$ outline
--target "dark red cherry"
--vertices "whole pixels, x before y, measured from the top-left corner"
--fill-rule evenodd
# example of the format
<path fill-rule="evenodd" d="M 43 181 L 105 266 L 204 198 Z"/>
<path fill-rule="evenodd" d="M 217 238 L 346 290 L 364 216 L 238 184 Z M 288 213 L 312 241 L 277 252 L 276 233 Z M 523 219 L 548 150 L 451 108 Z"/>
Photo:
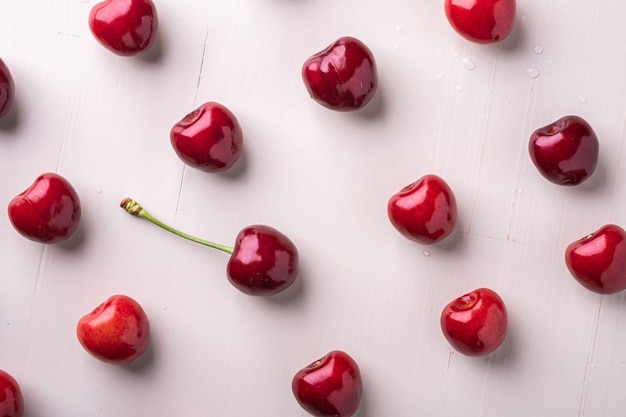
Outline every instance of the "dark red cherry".
<path fill-rule="evenodd" d="M 510 33 L 514 26 L 516 14 L 516 0 L 445 0 L 444 8 L 447 19 L 455 31 L 467 40 L 481 44 L 486 44 L 498 42 L 504 40 Z"/>
<path fill-rule="evenodd" d="M 91 31 L 96 39 L 106 48 L 116 54 L 123 56 L 132 56 L 149 49 L 155 40 L 158 23 L 156 8 L 152 0 L 105 0 L 93 6 L 88 19 Z"/>
<path fill-rule="evenodd" d="M 363 389 L 360 369 L 354 359 L 344 352 L 336 350 L 330 352 L 323 357 L 297 372 L 292 381 L 292 391 L 297 401 L 309 414 L 319 417 L 351 417 L 356 413 L 360 405 Z"/>
<path fill-rule="evenodd" d="M 311 97 L 322 106 L 339 111 L 350 111 L 362 108 L 371 100 L 377 90 L 378 82 L 377 68 L 372 52 L 364 43 L 354 37 L 342 37 L 323 50 L 315 54 L 306 60 L 302 68 L 302 75 L 304 83 Z"/>
<path fill-rule="evenodd" d="M 171 143 L 175 151 L 182 161 L 188 165 L 207 172 L 221 172 L 229 169 L 237 160 L 240 156 L 243 143 L 243 137 L 242 130 L 235 115 L 225 107 L 217 103 L 209 102 L 203 104 L 183 118 L 172 127 L 170 134 Z"/>
<path fill-rule="evenodd" d="M 508 325 L 508 315 L 506 307 L 500 296 L 492 290 L 487 288 L 479 288 L 452 301 L 443 309 L 440 320 L 441 327 L 445 337 L 452 346 L 459 352 L 469 356 L 482 356 L 491 353 L 505 341 Z"/>
<path fill-rule="evenodd" d="M 593 129 L 585 120 L 578 116 L 565 116 L 550 124 L 535 130 L 531 135 L 528 148 L 530 156 L 535 166 L 544 177 L 555 184 L 570 186 L 581 184 L 591 176 L 598 165 L 599 149 L 598 139 Z"/>
<path fill-rule="evenodd" d="M 232 255 L 227 265 L 228 279 L 234 286 L 243 292 L 252 295 L 273 295 L 285 289 L 293 284 L 298 274 L 298 251 L 289 238 L 274 228 L 263 225 L 255 225 L 244 228 L 237 236 Z"/>
<path fill-rule="evenodd" d="M 568 245 L 565 252 L 565 262 L 570 272 L 578 282 L 591 291 L 601 294 L 611 294 L 620 292 L 626 289 L 626 232 L 619 226 L 612 224 L 608 224 L 579 240 Z"/>
<path fill-rule="evenodd" d="M 5 417 L 23 417 L 24 413 L 24 401 L 22 392 L 20 386 L 13 376 L 6 372 L 7 371 L 0 370 L 0 416 Z"/>
<path fill-rule="evenodd" d="M 195 237 L 182 232 L 158 220 L 132 199 L 126 198 L 119 204 L 130 214 L 141 217 L 162 228 L 181 237 L 230 254 L 230 258 L 227 264 L 227 276 L 230 283 L 244 293 L 257 296 L 268 296 L 276 294 L 284 290 L 293 284 L 298 276 L 299 268 L 299 254 L 294 244 L 286 235 L 271 227 L 263 225 L 254 225 L 245 228 L 238 233 L 234 247 L 218 244 Z"/>
<path fill-rule="evenodd" d="M 457 208 L 456 199 L 450 187 L 440 176 L 430 174 L 424 176 L 400 190 L 389 199 L 387 209 L 389 218 L 393 226 L 404 236 L 409 239 L 422 244 L 435 244 L 451 234 L 456 224 L 457 218 Z"/>
<path fill-rule="evenodd" d="M 15 93 L 15 86 L 13 78 L 11 73 L 4 61 L 0 58 L 0 117 L 4 116 L 9 112 L 12 107 L 14 99 Z"/>
<path fill-rule="evenodd" d="M 55 243 L 68 239 L 78 227 L 81 217 L 81 207 L 79 198 L 74 188 L 64 177 L 54 173 L 47 173 L 39 176 L 28 189 L 14 197 L 8 204 L 8 216 L 15 229 L 25 237 L 31 240 L 43 243 Z"/>

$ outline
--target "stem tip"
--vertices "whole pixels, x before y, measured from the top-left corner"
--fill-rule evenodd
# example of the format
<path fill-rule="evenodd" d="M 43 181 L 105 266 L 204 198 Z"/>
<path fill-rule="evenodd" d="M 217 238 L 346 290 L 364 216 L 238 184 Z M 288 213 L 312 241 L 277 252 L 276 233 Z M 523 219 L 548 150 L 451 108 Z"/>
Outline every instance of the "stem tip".
<path fill-rule="evenodd" d="M 122 208 L 132 215 L 133 215 L 137 216 L 143 209 L 137 202 L 129 198 L 125 198 L 121 201 L 120 206 Z"/>

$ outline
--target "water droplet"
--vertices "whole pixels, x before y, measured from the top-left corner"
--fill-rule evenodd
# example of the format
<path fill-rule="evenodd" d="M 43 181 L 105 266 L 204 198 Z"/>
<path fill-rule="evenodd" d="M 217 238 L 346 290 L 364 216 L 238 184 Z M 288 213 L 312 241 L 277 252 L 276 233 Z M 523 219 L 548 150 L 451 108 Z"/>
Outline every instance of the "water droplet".
<path fill-rule="evenodd" d="M 453 55 L 453 57 L 457 58 L 461 55 L 457 52 L 454 52 Z"/>
<path fill-rule="evenodd" d="M 395 29 L 396 33 L 401 33 L 403 32 L 403 28 L 399 25 L 395 26 Z"/>
<path fill-rule="evenodd" d="M 597 366 L 593 363 L 590 364 L 591 369 L 595 369 L 596 367 Z"/>
<path fill-rule="evenodd" d="M 102 189 L 100 187 L 96 187 L 96 191 L 95 189 L 96 193 L 100 194 L 101 192 L 102 194 Z"/>
<path fill-rule="evenodd" d="M 474 70 L 476 67 L 476 66 L 475 62 L 471 59 L 466 57 L 462 61 L 465 68 L 470 71 Z"/>
<path fill-rule="evenodd" d="M 534 79 L 538 78 L 540 74 L 540 72 L 538 68 L 534 66 L 532 66 L 525 69 L 526 74 L 529 78 Z"/>
<path fill-rule="evenodd" d="M 581 96 L 579 96 L 578 99 L 582 104 L 586 104 L 587 103 L 587 99 L 585 97 Z"/>
<path fill-rule="evenodd" d="M 431 251 L 425 250 L 423 252 L 423 256 L 428 257 L 429 257 L 431 253 L 429 252 Z"/>
<path fill-rule="evenodd" d="M 535 54 L 542 54 L 544 51 L 544 49 L 542 45 L 538 43 L 534 46 L 533 50 Z"/>
<path fill-rule="evenodd" d="M 517 190 L 517 194 L 520 195 L 522 195 L 524 191 L 522 190 L 524 189 L 520 188 Z"/>
<path fill-rule="evenodd" d="M 440 80 L 441 80 L 445 77 L 445 73 L 443 72 L 439 72 L 435 77 L 435 79 L 439 81 Z"/>
<path fill-rule="evenodd" d="M 464 91 L 464 87 L 460 85 L 457 85 L 455 88 L 456 91 L 459 92 L 459 93 Z"/>

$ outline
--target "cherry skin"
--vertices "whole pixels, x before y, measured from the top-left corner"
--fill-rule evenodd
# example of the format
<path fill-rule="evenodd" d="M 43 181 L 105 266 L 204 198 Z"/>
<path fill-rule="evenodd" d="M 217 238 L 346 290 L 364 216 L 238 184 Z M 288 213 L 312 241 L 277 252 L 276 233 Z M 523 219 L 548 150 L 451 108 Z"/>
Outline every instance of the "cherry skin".
<path fill-rule="evenodd" d="M 389 218 L 392 224 L 402 235 L 411 240 L 423 244 L 435 244 L 451 234 L 456 224 L 457 216 L 457 206 L 454 194 L 446 182 L 438 176 L 429 174 L 408 185 L 389 199 L 387 209 Z"/>
<path fill-rule="evenodd" d="M 255 225 L 244 228 L 237 236 L 232 254 L 227 265 L 227 273 L 229 282 L 241 291 L 250 295 L 272 295 L 282 291 L 294 283 L 298 273 L 298 252 L 292 241 L 286 236 L 277 230 L 266 225 Z"/>
<path fill-rule="evenodd" d="M 516 0 L 445 0 L 444 7 L 446 16 L 453 29 L 464 38 L 472 42 L 483 44 L 489 44 L 499 42 L 505 39 L 510 33 L 514 27 L 516 12 Z"/>
<path fill-rule="evenodd" d="M 482 356 L 491 353 L 503 343 L 507 332 L 508 318 L 506 307 L 500 296 L 492 290 L 485 288 L 479 288 L 452 301 L 442 311 L 440 322 L 443 333 L 448 342 L 460 353 L 470 356 Z"/>
<path fill-rule="evenodd" d="M 150 325 L 145 312 L 139 303 L 130 297 L 118 294 L 110 297 L 78 321 L 76 331 L 79 342 L 90 354 L 101 361 L 113 364 L 127 364 L 138 358 L 147 349 L 150 333 Z"/>
<path fill-rule="evenodd" d="M 292 391 L 298 403 L 311 415 L 321 417 L 327 416 L 340 417 L 349 417 L 354 415 L 357 411 L 361 400 L 363 387 L 360 370 L 356 362 L 346 352 L 336 350 L 331 352 L 296 373 L 292 381 Z"/>
<path fill-rule="evenodd" d="M 593 129 L 585 120 L 578 116 L 565 116 L 550 124 L 535 130 L 530 137 L 528 149 L 532 160 L 541 175 L 553 183 L 566 186 L 574 186 L 582 183 L 592 175 L 598 165 L 599 145 L 597 137 Z"/>
<path fill-rule="evenodd" d="M 24 414 L 24 404 L 23 397 L 20 386 L 14 378 L 8 373 L 0 369 L 0 416 L 7 417 L 22 417 Z"/>
<path fill-rule="evenodd" d="M 79 198 L 74 188 L 64 177 L 54 173 L 45 173 L 36 178 L 32 185 L 27 189 L 13 198 L 8 204 L 8 216 L 13 226 L 20 234 L 29 239 L 37 242 L 49 244 L 60 242 L 69 238 L 78 227 L 81 217 L 81 207 Z"/>
<path fill-rule="evenodd" d="M 91 31 L 96 39 L 106 48 L 117 55 L 126 56 L 133 56 L 150 48 L 154 41 L 158 25 L 158 21 L 156 9 L 152 0 L 105 0 L 95 5 L 91 10 L 88 21 Z"/>
<path fill-rule="evenodd" d="M 14 99 L 15 93 L 15 86 L 13 78 L 11 73 L 4 61 L 0 58 L 0 117 L 2 117 L 8 113 L 12 107 Z"/>
<path fill-rule="evenodd" d="M 626 289 L 626 232 L 619 226 L 612 224 L 608 224 L 579 240 L 568 245 L 565 252 L 565 262 L 570 272 L 578 282 L 591 291 L 601 294 L 612 294 L 620 292 Z"/>
<path fill-rule="evenodd" d="M 364 107 L 372 98 L 377 90 L 378 82 L 377 67 L 372 53 L 368 47 L 358 39 L 351 37 L 341 37 L 323 50 L 308 58 L 302 66 L 302 77 L 305 85 L 311 97 L 318 103 L 327 108 L 338 111 L 353 111 Z"/>
<path fill-rule="evenodd" d="M 246 227 L 238 233 L 234 247 L 218 244 L 198 238 L 182 232 L 158 220 L 132 199 L 126 198 L 119 205 L 132 215 L 138 216 L 178 236 L 192 241 L 231 254 L 227 266 L 227 277 L 230 283 L 245 294 L 257 296 L 269 296 L 277 294 L 285 290 L 295 282 L 299 272 L 299 254 L 295 245 L 287 236 L 272 227 L 264 225 L 255 225 Z"/>
<path fill-rule="evenodd" d="M 240 156 L 243 142 L 242 130 L 234 114 L 225 107 L 217 103 L 209 102 L 203 104 L 183 118 L 172 127 L 170 134 L 171 143 L 179 158 L 188 165 L 207 172 L 220 172 L 228 170 L 237 160 Z"/>

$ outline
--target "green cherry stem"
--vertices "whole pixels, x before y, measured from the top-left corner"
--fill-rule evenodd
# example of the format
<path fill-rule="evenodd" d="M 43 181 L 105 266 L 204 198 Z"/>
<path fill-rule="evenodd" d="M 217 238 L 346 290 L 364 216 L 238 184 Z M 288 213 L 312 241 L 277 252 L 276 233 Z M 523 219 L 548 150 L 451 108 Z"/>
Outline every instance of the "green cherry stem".
<path fill-rule="evenodd" d="M 143 218 L 160 227 L 176 235 L 194 242 L 231 254 L 233 254 L 234 248 L 229 246 L 218 244 L 195 237 L 180 231 L 162 222 L 153 216 L 148 212 L 139 204 L 135 201 L 129 198 L 124 198 L 121 202 L 119 206 L 132 215 Z"/>

